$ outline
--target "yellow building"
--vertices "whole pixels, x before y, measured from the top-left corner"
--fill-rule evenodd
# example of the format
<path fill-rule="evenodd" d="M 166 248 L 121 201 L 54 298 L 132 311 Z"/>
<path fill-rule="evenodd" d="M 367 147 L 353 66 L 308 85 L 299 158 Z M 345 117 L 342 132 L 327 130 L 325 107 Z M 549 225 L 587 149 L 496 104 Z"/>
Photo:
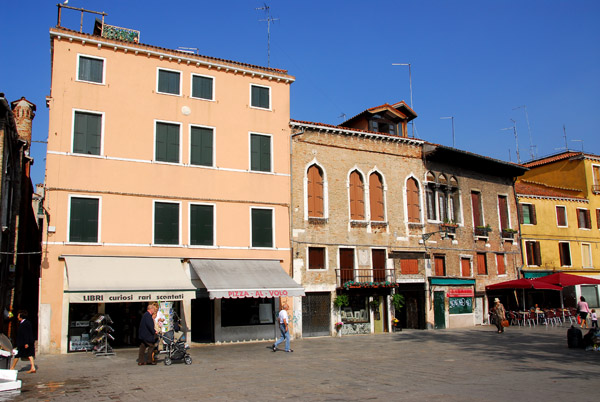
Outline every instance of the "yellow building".
<path fill-rule="evenodd" d="M 520 178 L 515 186 L 520 206 L 521 235 L 524 258 L 523 275 L 527 278 L 539 277 L 556 272 L 564 272 L 600 279 L 600 156 L 586 153 L 569 151 L 530 162 L 524 165 L 530 169 Z M 588 286 L 582 285 L 575 288 L 566 288 L 564 294 L 565 305 L 573 306 L 579 296 L 584 296 L 591 307 L 599 307 L 599 299 L 598 286 Z"/>

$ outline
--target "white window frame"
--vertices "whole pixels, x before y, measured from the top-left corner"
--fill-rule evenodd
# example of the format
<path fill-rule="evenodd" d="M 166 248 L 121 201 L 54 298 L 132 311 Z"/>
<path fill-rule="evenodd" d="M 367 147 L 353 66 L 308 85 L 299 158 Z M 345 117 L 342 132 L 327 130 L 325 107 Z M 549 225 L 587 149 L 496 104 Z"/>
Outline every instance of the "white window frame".
<path fill-rule="evenodd" d="M 188 236 L 187 243 L 190 248 L 217 248 L 216 242 L 217 236 L 217 223 L 216 204 L 212 203 L 189 202 L 188 207 L 188 226 L 187 224 Z M 212 206 L 213 210 L 213 234 L 212 245 L 193 245 L 191 242 L 191 210 L 193 205 L 204 206 Z"/>
<path fill-rule="evenodd" d="M 95 196 L 72 194 L 68 194 L 68 210 L 67 231 L 67 235 L 65 243 L 75 245 L 98 245 L 102 244 L 101 235 L 102 209 L 102 196 Z M 72 198 L 77 198 L 98 199 L 98 213 L 97 242 L 70 242 L 70 233 L 71 211 L 71 202 Z"/>
<path fill-rule="evenodd" d="M 248 170 L 250 172 L 262 174 L 274 174 L 274 159 L 273 146 L 274 148 L 273 139 L 274 138 L 273 134 L 264 133 L 253 131 L 249 131 L 248 134 L 248 163 L 249 161 Z M 251 139 L 253 134 L 263 136 L 268 136 L 270 139 L 270 170 L 266 171 L 252 170 L 252 143 Z"/>
<path fill-rule="evenodd" d="M 311 244 L 306 246 L 306 272 L 324 272 L 329 270 L 328 255 L 328 247 L 327 247 L 323 245 L 315 245 Z M 309 266 L 310 261 L 309 254 L 309 249 L 311 248 L 323 248 L 324 250 L 324 268 L 322 269 L 311 269 Z"/>
<path fill-rule="evenodd" d="M 535 204 L 531 203 L 527 203 L 519 202 L 518 205 L 526 206 L 530 207 Z M 522 223 L 522 225 L 529 225 L 534 226 L 533 222 L 532 224 L 531 221 L 531 209 L 530 211 L 530 223 Z M 523 219 L 524 221 L 524 218 Z"/>
<path fill-rule="evenodd" d="M 77 55 L 77 65 L 75 79 L 76 82 L 82 82 L 97 85 L 106 85 L 106 58 L 79 53 Z M 79 79 L 80 63 L 81 57 L 99 60 L 103 61 L 102 78 L 102 82 L 97 82 Z"/>
<path fill-rule="evenodd" d="M 509 195 L 505 193 L 498 193 L 496 199 L 497 203 L 498 221 L 498 227 L 500 232 L 501 230 L 501 219 L 500 208 L 500 204 L 499 200 L 501 196 L 506 198 L 507 216 L 508 225 L 507 229 L 513 229 L 512 224 L 510 207 L 509 200 Z"/>
<path fill-rule="evenodd" d="M 582 267 L 585 268 L 593 268 L 594 264 L 593 265 L 592 252 L 592 247 L 590 243 L 581 243 L 582 255 Z M 589 266 L 585 266 L 584 264 L 585 260 L 585 251 L 584 246 L 587 246 L 589 254 L 589 261 L 590 265 Z"/>
<path fill-rule="evenodd" d="M 272 88 L 269 86 L 259 84 L 251 83 L 250 82 L 249 89 L 249 107 L 253 109 L 261 110 L 265 110 L 272 111 Z M 268 108 L 264 108 L 252 105 L 252 87 L 255 87 L 254 86 L 268 89 L 269 91 L 269 106 Z"/>
<path fill-rule="evenodd" d="M 182 149 L 183 145 L 182 134 L 182 123 L 173 121 L 161 120 L 155 119 L 154 124 L 153 131 L 154 129 L 153 138 L 153 147 L 152 162 L 159 164 L 178 165 L 182 165 Z M 156 160 L 156 143 L 157 125 L 158 123 L 171 124 L 179 126 L 179 160 L 176 162 L 172 162 L 160 161 Z"/>
<path fill-rule="evenodd" d="M 564 205 L 555 205 L 556 217 L 556 221 L 557 227 L 562 228 L 567 228 L 568 226 L 568 218 L 567 207 Z M 558 208 L 560 207 L 564 208 L 565 224 L 566 225 L 559 225 L 558 222 Z"/>
<path fill-rule="evenodd" d="M 151 245 L 158 247 L 182 247 L 182 216 L 181 201 L 159 200 L 153 200 L 152 205 L 152 234 Z M 179 212 L 178 232 L 178 244 L 159 244 L 155 243 L 155 224 L 156 226 L 155 217 L 155 203 L 160 203 L 177 204 Z"/>
<path fill-rule="evenodd" d="M 469 270 L 470 268 L 469 276 L 470 278 L 474 277 L 473 270 L 473 256 L 471 255 L 461 254 L 459 255 L 460 271 L 460 276 L 461 278 L 465 276 L 462 275 L 462 260 L 464 259 L 468 259 L 469 261 Z"/>
<path fill-rule="evenodd" d="M 365 190 L 369 187 L 365 183 L 365 175 L 360 168 L 356 165 L 347 172 L 346 184 L 347 200 L 347 213 L 349 226 L 351 222 L 368 222 L 368 215 L 369 211 L 367 209 L 368 205 L 368 201 L 366 199 L 367 194 Z M 356 170 L 362 179 L 363 185 L 364 214 L 364 220 L 352 220 L 351 207 L 350 182 L 351 175 Z"/>
<path fill-rule="evenodd" d="M 569 253 L 570 265 L 562 265 L 562 261 L 560 261 L 560 248 L 559 251 L 559 262 L 561 267 L 572 267 L 573 265 L 572 252 L 569 241 L 559 241 L 558 244 L 568 244 L 569 248 Z"/>
<path fill-rule="evenodd" d="M 74 108 L 72 111 L 71 136 L 71 144 L 70 148 L 71 154 L 84 157 L 100 158 L 104 158 L 105 119 L 105 112 L 95 111 L 96 110 L 78 109 Z M 101 118 L 101 122 L 100 155 L 94 155 L 79 153 L 74 152 L 74 140 L 75 118 L 76 112 L 85 113 L 99 115 Z"/>
<path fill-rule="evenodd" d="M 157 67 L 156 72 L 156 93 L 159 94 L 182 97 L 183 75 L 182 71 L 161 67 Z M 165 71 L 174 72 L 178 73 L 180 78 L 178 93 L 179 94 L 174 94 L 166 92 L 163 92 L 159 91 L 159 73 L 161 70 Z"/>
<path fill-rule="evenodd" d="M 193 167 L 204 168 L 213 168 L 217 166 L 216 161 L 216 127 L 204 125 L 196 124 L 189 124 L 188 129 L 188 161 L 189 165 Z M 212 130 L 213 141 L 212 142 L 212 165 L 209 166 L 192 164 L 191 161 L 191 131 L 193 127 L 199 128 L 203 128 Z M 156 141 L 155 144 L 156 147 Z"/>
<path fill-rule="evenodd" d="M 191 73 L 190 84 L 190 98 L 195 99 L 214 102 L 216 98 L 216 80 L 214 76 L 207 75 L 201 74 Z M 193 96 L 193 77 L 196 77 L 195 76 L 199 77 L 208 78 L 212 79 L 212 99 L 208 99 L 204 98 L 196 97 Z"/>
<path fill-rule="evenodd" d="M 365 216 L 368 221 L 375 224 L 387 223 L 388 219 L 387 208 L 387 183 L 384 174 L 375 167 L 367 173 L 367 181 L 365 187 L 365 205 L 367 209 L 365 212 Z M 370 193 L 370 176 L 373 174 L 377 174 L 381 177 L 382 183 L 382 190 L 383 192 L 382 197 L 384 205 L 384 212 L 383 210 L 384 217 L 384 221 L 374 221 L 371 216 Z"/>
<path fill-rule="evenodd" d="M 249 211 L 249 218 L 250 226 L 249 235 L 250 241 L 249 248 L 252 249 L 272 250 L 277 248 L 276 245 L 276 222 L 275 209 L 274 207 L 254 206 L 250 206 Z M 272 220 L 271 224 L 272 228 L 272 247 L 253 247 L 253 238 L 252 233 L 253 229 L 252 212 L 254 210 L 271 210 L 272 214 Z"/>
<path fill-rule="evenodd" d="M 578 229 L 581 230 L 592 230 L 592 221 L 590 209 L 586 208 L 576 208 L 577 217 L 578 225 Z M 579 224 L 579 212 L 580 210 L 587 211 L 588 215 L 590 218 L 590 226 L 589 228 L 585 227 L 580 227 Z"/>
<path fill-rule="evenodd" d="M 308 221 L 309 218 L 308 213 L 308 170 L 313 164 L 320 168 L 323 173 L 323 206 L 324 210 L 322 219 L 329 219 L 328 208 L 328 184 L 326 171 L 323 165 L 318 162 L 315 157 L 312 161 L 305 165 L 304 172 L 303 186 L 304 200 L 304 220 Z"/>
<path fill-rule="evenodd" d="M 494 252 L 495 256 L 496 273 L 498 277 L 503 277 L 507 276 L 508 272 L 507 267 L 507 262 L 506 253 L 504 253 Z M 502 257 L 504 261 L 504 265 L 505 273 L 503 274 L 499 274 L 498 271 L 498 261 L 497 259 L 499 255 L 502 255 Z"/>
<path fill-rule="evenodd" d="M 402 191 L 402 198 L 404 198 L 403 205 L 405 221 L 405 225 L 415 227 L 416 226 L 423 225 L 425 220 L 427 216 L 426 193 L 423 183 L 418 179 L 416 175 L 412 173 L 408 174 L 404 180 Z M 412 178 L 417 182 L 419 192 L 418 196 L 419 202 L 419 222 L 410 222 L 408 214 L 407 193 L 407 181 Z M 436 212 L 437 210 L 437 196 L 434 190 L 434 201 L 436 204 Z"/>

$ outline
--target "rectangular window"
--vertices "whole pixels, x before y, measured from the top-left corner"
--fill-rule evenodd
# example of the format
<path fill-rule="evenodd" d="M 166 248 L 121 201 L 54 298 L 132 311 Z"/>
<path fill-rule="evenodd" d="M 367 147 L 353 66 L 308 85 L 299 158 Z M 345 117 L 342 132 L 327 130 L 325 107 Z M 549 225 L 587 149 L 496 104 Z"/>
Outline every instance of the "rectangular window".
<path fill-rule="evenodd" d="M 445 276 L 446 274 L 445 261 L 445 257 L 443 256 L 434 256 L 434 258 L 435 276 Z"/>
<path fill-rule="evenodd" d="M 566 207 L 564 206 L 556 206 L 556 208 L 557 226 L 562 227 L 567 227 L 567 222 Z"/>
<path fill-rule="evenodd" d="M 340 248 L 339 251 L 340 277 L 341 282 L 340 285 L 342 285 L 347 282 L 354 280 L 354 249 Z"/>
<path fill-rule="evenodd" d="M 469 258 L 461 258 L 461 276 L 466 277 L 470 277 L 471 275 L 471 259 Z"/>
<path fill-rule="evenodd" d="M 418 259 L 402 259 L 400 260 L 401 270 L 401 274 L 406 275 L 417 274 L 419 273 L 418 266 Z"/>
<path fill-rule="evenodd" d="M 600 307 L 598 295 L 598 287 L 596 286 L 588 286 L 582 285 L 581 288 L 581 296 L 583 296 L 588 304 L 590 308 L 596 308 Z"/>
<path fill-rule="evenodd" d="M 78 80 L 102 84 L 104 83 L 103 79 L 104 71 L 104 60 L 100 58 L 79 55 L 78 72 Z"/>
<path fill-rule="evenodd" d="M 251 170 L 254 171 L 271 172 L 271 137 L 267 135 L 251 134 L 251 156 Z"/>
<path fill-rule="evenodd" d="M 498 198 L 498 205 L 500 225 L 500 230 L 505 230 L 510 228 L 509 219 L 508 205 L 507 196 L 499 195 Z"/>
<path fill-rule="evenodd" d="M 101 155 L 102 118 L 102 114 L 91 113 L 87 112 L 75 111 L 74 116 L 73 147 L 73 153 L 91 155 Z"/>
<path fill-rule="evenodd" d="M 428 186 L 426 190 L 427 216 L 428 220 L 437 220 L 436 210 L 435 191 Z"/>
<path fill-rule="evenodd" d="M 208 205 L 190 204 L 190 245 L 199 246 L 210 246 L 214 245 L 214 205 Z"/>
<path fill-rule="evenodd" d="M 506 273 L 505 260 L 505 256 L 506 255 L 498 253 L 500 254 L 496 254 L 497 268 L 497 275 L 505 275 Z"/>
<path fill-rule="evenodd" d="M 214 80 L 212 77 L 203 76 L 192 74 L 192 89 L 191 93 L 193 98 L 196 98 L 208 100 L 214 100 L 213 96 Z"/>
<path fill-rule="evenodd" d="M 486 253 L 477 253 L 477 271 L 478 275 L 487 275 L 488 273 L 487 264 Z"/>
<path fill-rule="evenodd" d="M 221 304 L 220 323 L 222 327 L 235 327 L 265 325 L 273 325 L 274 319 L 276 312 L 274 308 L 274 298 L 225 298 L 223 299 L 218 299 L 214 302 Z M 243 329 L 238 330 L 243 332 Z"/>
<path fill-rule="evenodd" d="M 591 245 L 587 243 L 583 243 L 581 246 L 582 250 L 582 266 L 585 268 L 592 268 L 593 266 L 592 260 Z"/>
<path fill-rule="evenodd" d="M 259 86 L 255 85 L 251 85 L 251 106 L 253 107 L 265 109 L 271 109 L 270 100 L 270 88 L 268 87 Z"/>
<path fill-rule="evenodd" d="M 373 282 L 382 282 L 386 281 L 386 251 L 381 249 L 372 249 L 372 254 Z"/>
<path fill-rule="evenodd" d="M 595 165 L 594 164 L 592 168 L 593 170 L 593 185 L 592 192 L 596 194 L 600 193 L 600 166 Z"/>
<path fill-rule="evenodd" d="M 325 269 L 325 247 L 308 247 L 308 270 L 320 270 Z"/>
<path fill-rule="evenodd" d="M 99 198 L 70 197 L 69 239 L 70 242 L 98 243 L 99 234 Z"/>
<path fill-rule="evenodd" d="M 192 126 L 190 129 L 190 164 L 201 166 L 213 166 L 213 149 L 214 133 L 212 128 L 198 127 Z"/>
<path fill-rule="evenodd" d="M 525 241 L 527 264 L 529 266 L 541 266 L 542 260 L 541 261 L 540 243 L 536 241 Z"/>
<path fill-rule="evenodd" d="M 178 203 L 166 202 L 154 202 L 154 244 L 161 245 L 179 245 L 179 224 L 180 220 L 179 215 L 179 210 L 180 206 Z"/>
<path fill-rule="evenodd" d="M 176 124 L 160 122 L 156 122 L 155 145 L 155 160 L 162 162 L 179 163 L 180 161 L 179 155 L 180 147 L 180 126 Z"/>
<path fill-rule="evenodd" d="M 591 229 L 591 222 L 590 213 L 588 209 L 581 209 L 577 208 L 577 213 L 578 227 L 581 229 Z"/>
<path fill-rule="evenodd" d="M 445 222 L 448 221 L 447 212 L 448 211 L 447 196 L 445 193 L 440 191 L 439 193 L 438 191 L 438 203 L 439 211 L 438 215 L 441 222 Z"/>
<path fill-rule="evenodd" d="M 478 192 L 471 192 L 472 209 L 473 217 L 473 223 L 474 227 L 482 226 L 484 225 L 481 204 L 481 194 Z"/>
<path fill-rule="evenodd" d="M 537 223 L 536 215 L 535 206 L 531 204 L 520 204 L 521 210 L 521 223 L 524 224 L 529 224 L 536 225 Z"/>
<path fill-rule="evenodd" d="M 253 208 L 251 211 L 252 243 L 252 247 L 273 248 L 273 216 L 272 218 L 273 211 L 270 209 L 263 209 Z"/>
<path fill-rule="evenodd" d="M 560 260 L 561 266 L 571 266 L 570 245 L 568 242 L 560 242 L 558 243 L 559 249 Z"/>
<path fill-rule="evenodd" d="M 173 71 L 161 69 L 158 69 L 158 77 L 157 92 L 167 94 L 180 95 L 180 79 L 181 73 L 177 71 Z"/>

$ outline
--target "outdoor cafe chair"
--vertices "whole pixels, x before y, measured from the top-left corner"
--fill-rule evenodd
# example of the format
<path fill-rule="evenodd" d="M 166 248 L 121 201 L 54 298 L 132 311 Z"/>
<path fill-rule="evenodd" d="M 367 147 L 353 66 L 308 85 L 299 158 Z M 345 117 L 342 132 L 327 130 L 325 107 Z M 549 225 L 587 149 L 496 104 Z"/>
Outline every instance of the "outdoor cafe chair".
<path fill-rule="evenodd" d="M 510 324 L 512 325 L 516 325 L 515 324 L 520 326 L 521 324 L 521 323 L 517 314 L 519 313 L 517 313 L 512 311 L 508 311 L 508 316 L 510 320 Z"/>

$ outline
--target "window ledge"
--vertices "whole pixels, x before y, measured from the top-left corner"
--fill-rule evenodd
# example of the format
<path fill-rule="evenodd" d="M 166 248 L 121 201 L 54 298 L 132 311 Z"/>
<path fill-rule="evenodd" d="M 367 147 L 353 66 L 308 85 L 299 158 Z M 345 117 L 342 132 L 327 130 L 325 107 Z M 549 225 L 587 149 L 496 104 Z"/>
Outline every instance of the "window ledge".
<path fill-rule="evenodd" d="M 371 221 L 371 226 L 374 227 L 386 227 L 388 226 L 388 222 L 384 221 Z"/>
<path fill-rule="evenodd" d="M 355 220 L 351 220 L 350 223 L 351 227 L 366 227 L 369 225 L 369 221 L 363 221 Z"/>
<path fill-rule="evenodd" d="M 323 225 L 328 223 L 328 218 L 314 217 L 309 217 L 308 219 L 308 223 L 311 224 L 319 225 Z"/>

